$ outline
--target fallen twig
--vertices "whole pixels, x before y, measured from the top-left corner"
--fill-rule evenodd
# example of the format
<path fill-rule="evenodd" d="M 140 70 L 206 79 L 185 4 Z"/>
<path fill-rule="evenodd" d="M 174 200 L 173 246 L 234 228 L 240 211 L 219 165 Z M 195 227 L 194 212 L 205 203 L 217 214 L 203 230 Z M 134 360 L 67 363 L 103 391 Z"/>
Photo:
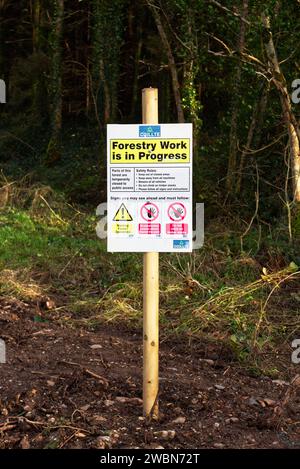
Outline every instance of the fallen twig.
<path fill-rule="evenodd" d="M 91 376 L 97 379 L 101 382 L 101 384 L 105 385 L 105 387 L 108 387 L 109 385 L 109 381 L 105 378 L 86 368 L 81 365 L 81 364 L 74 362 L 62 360 L 60 360 L 60 362 L 68 365 L 75 366 L 79 367 L 81 370 L 90 376 Z"/>

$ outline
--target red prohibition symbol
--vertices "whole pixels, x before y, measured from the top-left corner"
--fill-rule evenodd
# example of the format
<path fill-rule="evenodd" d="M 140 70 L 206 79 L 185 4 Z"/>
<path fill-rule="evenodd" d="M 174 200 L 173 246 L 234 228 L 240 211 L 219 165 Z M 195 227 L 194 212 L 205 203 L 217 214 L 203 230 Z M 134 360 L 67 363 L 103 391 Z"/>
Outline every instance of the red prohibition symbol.
<path fill-rule="evenodd" d="M 168 215 L 171 220 L 174 221 L 180 222 L 181 221 L 185 218 L 186 214 L 186 208 L 183 204 L 179 202 L 174 202 L 176 203 L 171 204 L 168 209 Z"/>
<path fill-rule="evenodd" d="M 152 202 L 146 202 L 141 208 L 140 212 L 141 216 L 145 221 L 150 222 L 154 221 L 158 218 L 159 212 L 157 205 Z"/>

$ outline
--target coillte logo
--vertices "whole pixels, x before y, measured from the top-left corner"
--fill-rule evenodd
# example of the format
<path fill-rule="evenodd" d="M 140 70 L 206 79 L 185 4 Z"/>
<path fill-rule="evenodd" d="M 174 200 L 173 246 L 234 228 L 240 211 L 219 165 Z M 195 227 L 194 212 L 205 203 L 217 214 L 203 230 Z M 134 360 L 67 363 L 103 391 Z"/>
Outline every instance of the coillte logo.
<path fill-rule="evenodd" d="M 160 137 L 161 135 L 161 128 L 159 125 L 155 125 L 153 126 L 139 126 L 139 137 L 145 138 L 154 137 Z"/>

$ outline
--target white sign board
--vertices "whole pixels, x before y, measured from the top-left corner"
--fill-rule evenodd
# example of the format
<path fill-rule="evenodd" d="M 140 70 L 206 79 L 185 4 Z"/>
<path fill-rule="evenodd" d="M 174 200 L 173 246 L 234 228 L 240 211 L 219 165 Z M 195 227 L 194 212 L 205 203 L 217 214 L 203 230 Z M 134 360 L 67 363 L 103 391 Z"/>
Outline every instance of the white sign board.
<path fill-rule="evenodd" d="M 159 125 L 107 125 L 107 152 L 108 158 L 107 171 L 108 222 L 107 226 L 108 238 L 108 251 L 113 252 L 192 252 L 192 124 L 163 124 Z"/>

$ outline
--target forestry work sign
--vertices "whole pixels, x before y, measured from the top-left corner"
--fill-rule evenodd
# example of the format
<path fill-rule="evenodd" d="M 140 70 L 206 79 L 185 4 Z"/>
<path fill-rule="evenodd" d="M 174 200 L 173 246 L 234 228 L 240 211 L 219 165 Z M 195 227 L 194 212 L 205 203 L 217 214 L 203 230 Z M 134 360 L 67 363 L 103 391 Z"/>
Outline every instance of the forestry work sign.
<path fill-rule="evenodd" d="M 107 178 L 108 184 L 108 251 L 115 252 L 174 252 L 192 252 L 192 124 L 162 124 L 153 126 L 141 125 L 108 125 L 107 138 L 108 168 Z"/>
<path fill-rule="evenodd" d="M 154 163 L 178 163 L 182 162 L 187 163 L 190 159 L 190 139 L 176 139 L 158 139 L 128 140 L 111 140 L 111 164 L 149 164 L 149 162 Z"/>

